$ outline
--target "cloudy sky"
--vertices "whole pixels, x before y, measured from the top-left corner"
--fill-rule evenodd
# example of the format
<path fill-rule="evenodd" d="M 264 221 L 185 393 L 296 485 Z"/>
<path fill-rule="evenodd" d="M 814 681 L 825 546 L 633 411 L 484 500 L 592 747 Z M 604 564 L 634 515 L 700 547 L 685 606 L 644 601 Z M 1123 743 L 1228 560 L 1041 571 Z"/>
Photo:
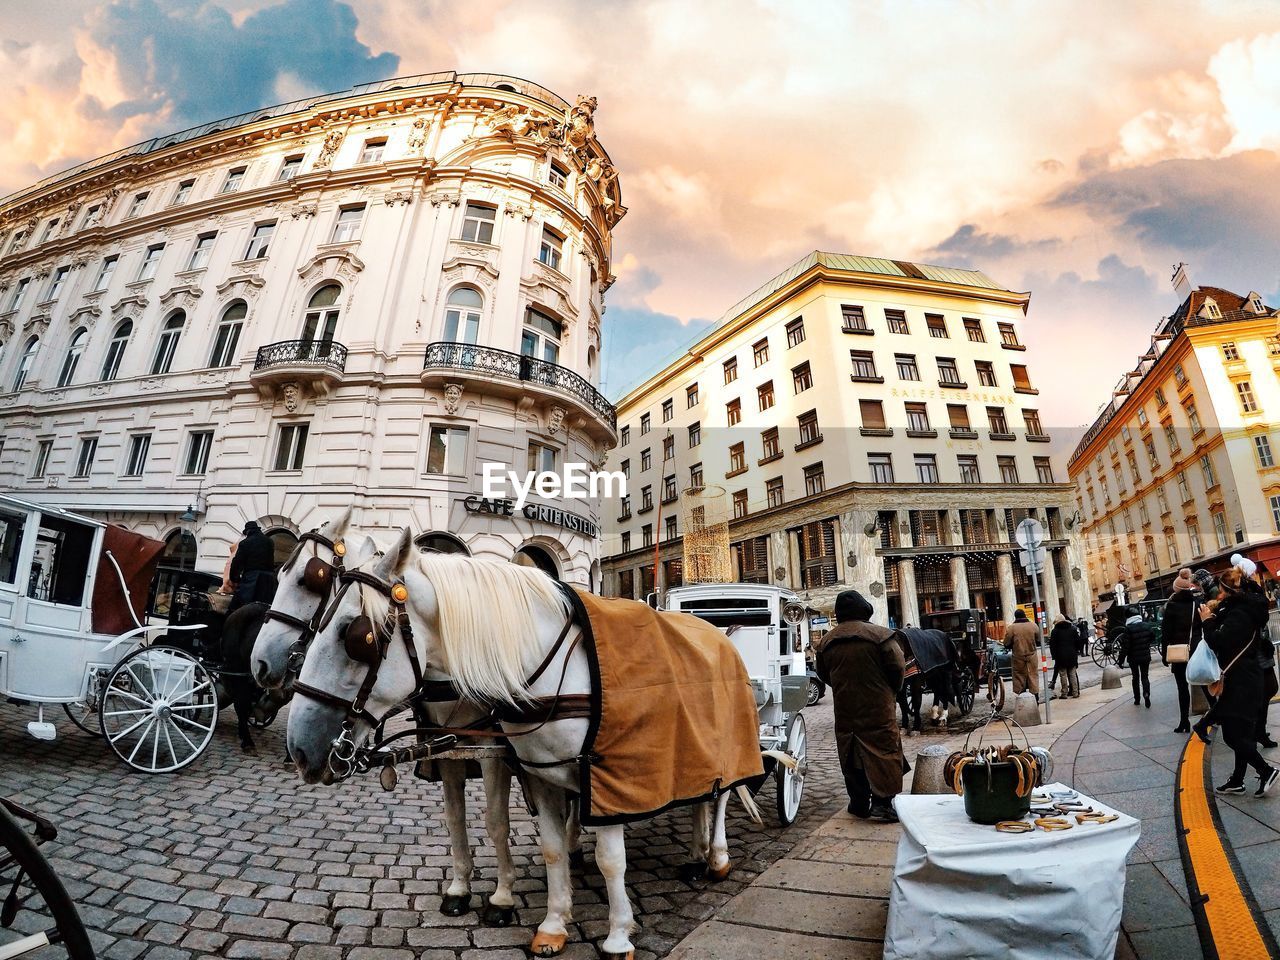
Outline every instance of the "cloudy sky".
<path fill-rule="evenodd" d="M 1168 281 L 1173 263 L 1187 261 L 1194 281 L 1280 299 L 1280 5 L 1273 0 L 1140 3 L 1094 0 L 826 2 L 822 0 L 668 0 L 528 3 L 505 0 L 120 0 L 116 2 L 0 0 L 0 70 L 8 87 L 0 103 L 0 194 L 78 161 L 152 135 L 266 104 L 388 76 L 448 69 L 510 73 L 535 80 L 568 97 L 587 92 L 600 98 L 596 129 L 619 167 L 629 215 L 615 233 L 617 285 L 610 292 L 605 371 L 611 393 L 684 342 L 752 288 L 814 248 L 981 268 L 1009 287 L 1034 293 L 1026 330 L 1046 424 L 1074 427 L 1089 419 L 1161 318 L 1177 306 Z"/>

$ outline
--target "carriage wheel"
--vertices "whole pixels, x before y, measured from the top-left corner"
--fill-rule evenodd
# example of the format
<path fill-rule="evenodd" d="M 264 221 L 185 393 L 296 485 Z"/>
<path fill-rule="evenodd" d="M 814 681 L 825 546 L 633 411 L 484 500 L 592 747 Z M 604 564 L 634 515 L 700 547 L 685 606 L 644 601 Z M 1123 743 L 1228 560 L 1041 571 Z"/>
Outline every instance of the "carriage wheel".
<path fill-rule="evenodd" d="M 1116 647 L 1109 638 L 1104 640 L 1095 642 L 1092 646 L 1091 657 L 1097 666 L 1103 667 L 1116 662 Z"/>
<path fill-rule="evenodd" d="M 210 743 L 217 721 L 218 699 L 213 677 L 200 661 L 180 649 L 164 646 L 151 646 L 140 649 L 120 662 L 110 675 L 103 694 L 100 711 L 101 729 L 114 751 L 127 764 L 140 771 L 154 773 L 177 771 L 196 759 Z"/>
<path fill-rule="evenodd" d="M 968 666 L 959 667 L 956 683 L 956 692 L 957 704 L 963 716 L 970 713 L 974 704 L 977 687 L 977 682 L 972 669 Z"/>
<path fill-rule="evenodd" d="M 101 736 L 101 729 L 97 711 L 87 702 L 63 703 L 64 711 L 73 724 L 84 732 L 96 737 Z"/>
<path fill-rule="evenodd" d="M 1005 704 L 1005 691 L 1003 679 L 997 671 L 993 670 L 988 679 L 988 698 L 992 705 L 993 712 L 1000 713 L 1004 708 Z"/>
<path fill-rule="evenodd" d="M 785 749 L 787 754 L 797 761 L 797 767 L 793 770 L 780 763 L 776 765 L 774 772 L 776 784 L 776 803 L 779 822 L 784 826 L 790 826 L 797 818 L 803 793 L 805 776 L 807 768 L 807 735 L 803 716 L 797 713 L 792 720 Z"/>

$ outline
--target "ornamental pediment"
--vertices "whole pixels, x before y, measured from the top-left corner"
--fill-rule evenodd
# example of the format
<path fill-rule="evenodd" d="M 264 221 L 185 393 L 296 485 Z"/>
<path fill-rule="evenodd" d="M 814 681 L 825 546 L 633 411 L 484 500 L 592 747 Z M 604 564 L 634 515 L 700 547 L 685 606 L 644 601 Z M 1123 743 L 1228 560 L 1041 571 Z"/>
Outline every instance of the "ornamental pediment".
<path fill-rule="evenodd" d="M 122 298 L 113 305 L 111 309 L 112 318 L 117 318 L 123 314 L 135 308 L 139 313 L 149 305 L 149 299 L 139 294 L 131 294 Z"/>
<path fill-rule="evenodd" d="M 256 299 L 259 292 L 265 284 L 265 280 L 261 276 L 251 273 L 239 273 L 229 277 L 216 287 L 216 291 L 220 299 L 224 300 L 233 295 L 250 300 Z"/>
<path fill-rule="evenodd" d="M 472 267 L 480 270 L 497 280 L 500 272 L 496 264 L 497 249 L 490 245 L 457 240 L 451 240 L 449 249 L 450 257 L 441 267 L 446 271 L 458 270 L 463 267 Z"/>
<path fill-rule="evenodd" d="M 101 314 L 101 308 L 95 304 L 91 303 L 82 306 L 70 314 L 68 318 L 68 323 L 72 326 L 84 326 L 91 329 L 98 318 Z"/>
<path fill-rule="evenodd" d="M 14 329 L 12 321 L 8 317 L 0 318 L 0 342 L 7 342 L 13 334 Z"/>
<path fill-rule="evenodd" d="M 545 282 L 539 281 L 535 282 L 523 281 L 522 286 L 530 300 L 539 302 L 565 317 L 577 318 L 579 311 L 559 285 L 553 286 Z"/>
<path fill-rule="evenodd" d="M 186 284 L 173 287 L 159 296 L 159 302 L 162 309 L 166 311 L 172 308 L 179 308 L 187 311 L 191 311 L 202 294 L 201 288 L 193 284 Z"/>
<path fill-rule="evenodd" d="M 298 268 L 298 276 L 305 281 L 320 277 L 338 277 L 347 281 L 352 281 L 358 273 L 364 269 L 365 264 L 353 251 L 354 244 L 329 244 L 321 247 L 316 254 Z"/>
<path fill-rule="evenodd" d="M 47 313 L 43 313 L 30 317 L 24 327 L 24 333 L 39 336 L 43 335 L 51 323 L 51 315 Z"/>

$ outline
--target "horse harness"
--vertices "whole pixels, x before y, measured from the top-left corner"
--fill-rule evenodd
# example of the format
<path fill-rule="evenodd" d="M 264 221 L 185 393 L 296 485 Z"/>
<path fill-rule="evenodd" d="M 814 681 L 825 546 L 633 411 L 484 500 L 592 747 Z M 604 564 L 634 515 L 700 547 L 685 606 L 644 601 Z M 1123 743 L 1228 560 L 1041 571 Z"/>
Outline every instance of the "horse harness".
<path fill-rule="evenodd" d="M 317 632 L 321 619 L 333 590 L 334 583 L 342 570 L 346 549 L 344 541 L 340 540 L 334 541 L 313 530 L 300 535 L 298 546 L 284 566 L 290 566 L 297 558 L 307 542 L 325 546 L 334 554 L 333 564 L 327 563 L 318 556 L 318 546 L 313 549 L 313 555 L 307 561 L 297 581 L 320 597 L 313 616 L 307 620 L 272 609 L 265 614 L 265 622 L 276 620 L 298 631 L 300 637 L 290 646 L 289 665 L 292 672 L 296 673 L 307 648 Z"/>

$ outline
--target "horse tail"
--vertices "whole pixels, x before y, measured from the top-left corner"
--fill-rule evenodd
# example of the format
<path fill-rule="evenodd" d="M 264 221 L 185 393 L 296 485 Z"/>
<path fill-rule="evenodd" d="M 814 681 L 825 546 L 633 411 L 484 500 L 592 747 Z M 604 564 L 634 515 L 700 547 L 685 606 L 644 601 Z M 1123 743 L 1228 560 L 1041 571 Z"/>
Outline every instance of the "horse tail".
<path fill-rule="evenodd" d="M 752 821 L 758 824 L 762 824 L 763 820 L 759 809 L 744 784 L 735 788 L 735 792 L 742 803 L 748 815 Z"/>
<path fill-rule="evenodd" d="M 798 766 L 798 762 L 788 754 L 783 751 L 775 750 L 762 751 L 762 757 L 771 757 L 789 770 L 795 770 Z"/>

